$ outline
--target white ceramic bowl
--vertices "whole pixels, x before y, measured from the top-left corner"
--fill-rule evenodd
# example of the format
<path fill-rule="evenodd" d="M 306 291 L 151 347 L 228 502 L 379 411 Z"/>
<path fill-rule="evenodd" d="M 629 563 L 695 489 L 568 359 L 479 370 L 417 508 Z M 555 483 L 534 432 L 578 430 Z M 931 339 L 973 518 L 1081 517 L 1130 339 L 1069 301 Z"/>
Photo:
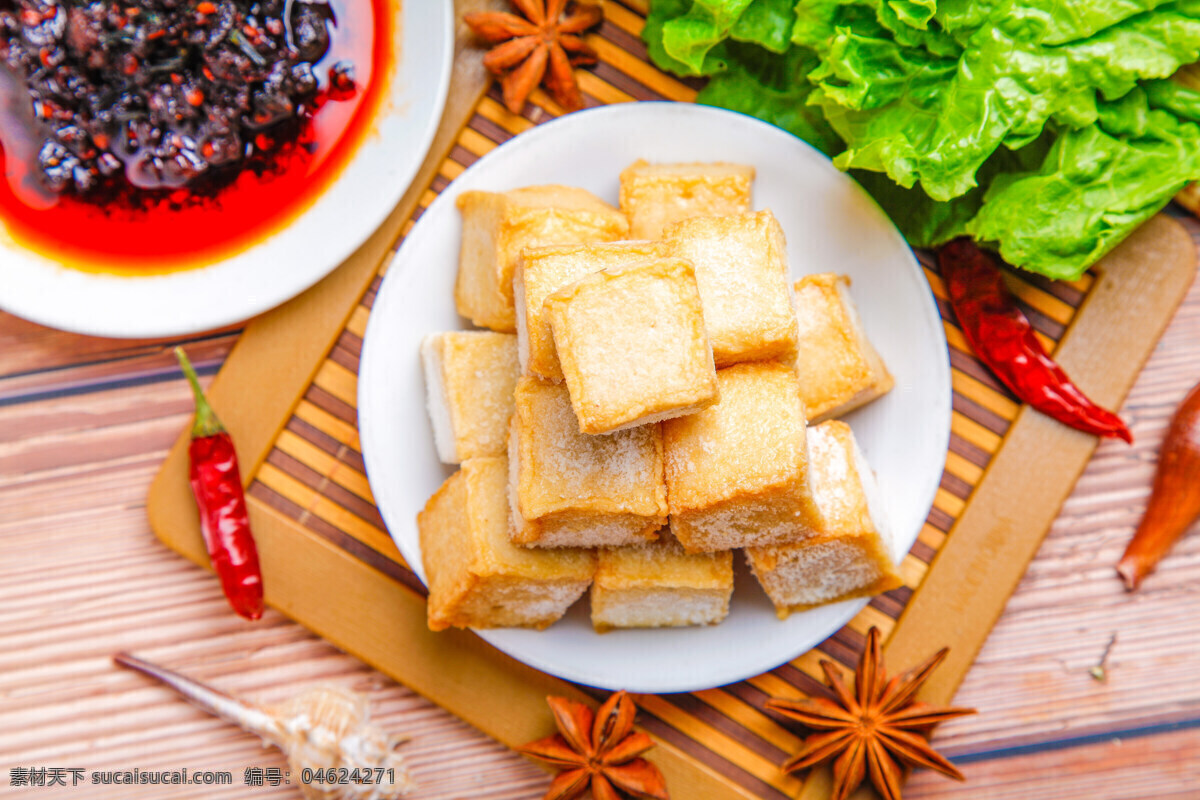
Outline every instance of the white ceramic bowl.
<path fill-rule="evenodd" d="M 210 266 L 150 276 L 127 276 L 83 271 L 63 266 L 14 242 L 0 223 L 0 308 L 44 325 L 87 334 L 117 337 L 173 336 L 215 328 L 247 319 L 290 299 L 320 280 L 353 253 L 378 227 L 397 204 L 423 160 L 438 126 L 448 89 L 453 51 L 454 17 L 452 0 L 418 0 L 404 3 L 395 23 L 398 49 L 389 94 L 381 98 L 379 114 L 352 159 L 326 191 L 291 224 L 248 248 Z"/>
<path fill-rule="evenodd" d="M 502 190 L 539 183 L 563 183 L 584 187 L 615 204 L 620 170 L 639 157 L 652 161 L 732 161 L 756 166 L 755 206 L 772 209 L 785 230 L 793 276 L 830 270 L 849 275 L 865 327 L 897 380 L 889 395 L 847 417 L 879 478 L 890 516 L 906 552 L 916 538 L 938 488 L 948 444 L 951 394 L 947 349 L 939 314 L 922 271 L 900 234 L 864 191 L 820 153 L 790 134 L 749 117 L 705 106 L 667 103 L 630 103 L 583 111 L 532 129 L 486 155 L 451 184 L 427 210 L 394 259 L 371 313 L 363 354 L 358 396 L 361 439 L 372 491 L 393 539 L 410 565 L 424 577 L 415 516 L 452 469 L 438 462 L 426 409 L 418 349 L 426 333 L 468 327 L 455 311 L 453 293 L 461 229 L 455 198 L 471 189 Z M 544 631 L 513 629 L 478 631 L 488 642 L 522 662 L 565 679 L 599 687 L 647 692 L 676 692 L 726 684 L 764 672 L 808 650 L 839 629 L 865 605 L 865 600 L 847 601 L 778 620 L 768 600 L 744 566 L 739 566 L 730 615 L 720 626 L 616 631 L 600 635 L 592 631 L 584 599 L 560 622 Z"/>

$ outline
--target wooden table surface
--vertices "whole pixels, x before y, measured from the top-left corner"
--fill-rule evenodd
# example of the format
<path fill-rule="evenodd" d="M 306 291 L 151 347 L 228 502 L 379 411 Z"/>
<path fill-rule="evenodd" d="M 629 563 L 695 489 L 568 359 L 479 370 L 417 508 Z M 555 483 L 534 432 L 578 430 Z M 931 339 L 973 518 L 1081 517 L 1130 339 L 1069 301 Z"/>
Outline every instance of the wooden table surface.
<path fill-rule="evenodd" d="M 161 459 L 190 416 L 192 399 L 169 350 L 176 342 L 103 340 L 56 332 L 0 313 L 0 795 L 84 798 L 238 798 L 299 797 L 296 787 L 246 786 L 245 769 L 286 766 L 282 757 L 247 733 L 194 709 L 144 678 L 111 665 L 112 653 L 128 650 L 258 701 L 277 702 L 315 682 L 327 681 L 369 693 L 379 723 L 413 738 L 405 750 L 420 785 L 415 798 L 540 798 L 548 783 L 546 774 L 403 687 L 332 647 L 273 610 L 255 624 L 231 614 L 213 576 L 173 555 L 152 536 L 145 519 L 144 496 Z M 935 743 L 962 766 L 970 782 L 963 786 L 922 771 L 909 782 L 906 798 L 1108 800 L 1200 797 L 1200 534 L 1185 538 L 1137 594 L 1126 594 L 1111 570 L 1143 510 L 1159 441 L 1177 401 L 1200 377 L 1200 282 L 1191 291 L 1122 409 L 1138 440 L 1134 447 L 1108 441 L 1100 447 L 962 687 L 956 702 L 979 708 L 980 715 L 942 725 Z M 10 787 L 11 769 L 40 767 L 93 770 L 222 770 L 231 772 L 233 785 L 220 788 Z M 205 376 L 214 374 L 239 333 L 231 329 L 183 341 Z M 1103 659 L 1105 681 L 1091 674 Z M 1194 238 L 1200 238 L 1200 226 L 1188 219 Z"/>

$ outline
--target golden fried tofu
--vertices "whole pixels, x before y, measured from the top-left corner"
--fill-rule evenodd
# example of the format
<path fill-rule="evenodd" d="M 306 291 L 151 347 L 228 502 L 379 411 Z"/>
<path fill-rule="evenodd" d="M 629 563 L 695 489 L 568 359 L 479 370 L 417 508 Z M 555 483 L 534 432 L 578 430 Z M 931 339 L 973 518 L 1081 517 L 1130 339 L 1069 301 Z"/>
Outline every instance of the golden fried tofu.
<path fill-rule="evenodd" d="M 881 358 L 867 337 L 849 292 L 849 278 L 829 273 L 805 276 L 794 284 L 798 332 L 795 363 L 806 407 L 814 423 L 840 416 L 885 394 L 893 387 L 894 381 Z"/>
<path fill-rule="evenodd" d="M 817 535 L 796 544 L 748 548 L 745 553 L 753 571 L 783 619 L 792 612 L 853 598 L 873 596 L 903 585 L 894 564 L 902 557 L 878 495 L 876 481 L 847 424 L 831 420 L 809 429 L 809 449 L 813 489 L 822 519 Z"/>
<path fill-rule="evenodd" d="M 617 548 L 603 548 L 598 551 L 598 567 L 591 591 L 591 614 L 594 627 L 599 631 L 621 628 L 676 627 L 719 623 L 727 616 L 734 583 L 731 551 L 697 554 L 687 554 L 667 529 L 656 542 Z"/>
<path fill-rule="evenodd" d="M 585 592 L 595 573 L 595 553 L 579 550 L 526 550 L 510 543 L 506 458 L 471 458 L 441 486 L 418 516 L 420 544 L 429 593 L 427 611 L 429 628 L 436 631 L 451 627 L 525 627 L 544 628 L 562 617 L 566 610 Z"/>
<path fill-rule="evenodd" d="M 576 547 L 617 546 L 651 540 L 666 522 L 667 508 L 661 432 L 657 424 L 605 435 L 581 434 L 565 386 L 522 376 L 515 391 L 515 409 L 509 437 L 510 479 L 511 539 L 519 545 L 535 547 Z"/>
<path fill-rule="evenodd" d="M 513 411 L 513 391 L 520 372 L 517 351 L 517 336 L 486 331 L 462 331 L 432 334 L 424 338 L 421 349 L 427 392 L 427 404 L 439 457 L 444 463 L 456 464 L 470 458 L 505 455 L 509 421 Z"/>
<path fill-rule="evenodd" d="M 720 402 L 696 414 L 663 422 L 666 474 L 672 531 L 689 552 L 708 552 L 745 547 L 797 542 L 815 534 L 821 520 L 811 491 L 804 410 L 795 373 L 787 366 L 772 361 L 736 365 L 719 371 Z"/>
<path fill-rule="evenodd" d="M 458 312 L 478 325 L 503 332 L 516 332 L 516 322 L 512 282 L 518 258 L 523 248 L 549 245 L 609 241 L 627 238 L 629 224 L 622 213 L 586 190 L 573 187 L 549 185 L 520 188 L 501 193 L 474 191 L 464 192 L 457 200 L 463 223 L 459 270 L 455 293 Z"/>
<path fill-rule="evenodd" d="M 694 271 L 689 263 L 678 259 L 665 259 L 593 273 L 548 296 L 544 309 L 552 330 L 555 347 L 581 431 L 590 434 L 608 433 L 691 413 L 710 405 L 717 400 L 717 380 Z"/>
<path fill-rule="evenodd" d="M 558 382 L 564 380 L 554 346 L 552 333 L 543 309 L 544 300 L 554 292 L 593 272 L 610 268 L 626 266 L 655 258 L 661 254 L 661 244 L 648 242 L 613 242 L 609 243 L 553 246 L 527 249 L 522 252 L 514 278 L 514 295 L 516 305 L 520 360 L 523 373 Z"/>
<path fill-rule="evenodd" d="M 791 292 L 783 230 L 769 210 L 755 213 L 716 217 L 695 217 L 667 227 L 662 238 L 671 254 L 690 261 L 694 266 L 702 300 L 707 328 L 717 367 L 741 362 L 787 358 L 795 351 L 796 321 Z"/>
<path fill-rule="evenodd" d="M 639 159 L 623 171 L 620 177 L 620 207 L 630 221 L 630 234 L 633 238 L 654 240 L 660 238 L 665 226 L 696 216 L 723 216 L 748 212 L 751 206 L 752 185 L 755 177 L 754 167 L 728 163 L 682 163 L 652 164 Z"/>

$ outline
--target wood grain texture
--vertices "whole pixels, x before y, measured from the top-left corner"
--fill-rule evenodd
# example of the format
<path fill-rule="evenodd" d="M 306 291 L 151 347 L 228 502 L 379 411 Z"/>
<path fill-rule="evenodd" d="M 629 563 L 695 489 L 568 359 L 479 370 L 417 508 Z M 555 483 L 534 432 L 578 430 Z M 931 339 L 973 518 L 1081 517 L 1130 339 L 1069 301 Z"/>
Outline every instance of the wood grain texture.
<path fill-rule="evenodd" d="M 928 772 L 918 772 L 906 786 L 905 795 L 910 800 L 960 800 L 967 797 L 988 800 L 1099 800 L 1194 800 L 1200 781 L 1200 730 L 1187 728 L 1161 734 L 1131 737 L 1114 734 L 1066 750 L 1049 748 L 1021 752 L 1012 756 L 962 765 L 969 783 L 959 784 Z"/>
<path fill-rule="evenodd" d="M 163 352 L 165 340 L 155 339 L 148 340 L 110 339 L 81 336 L 48 328 L 12 316 L 0 334 L 0 373 L 10 379 L 23 375 L 64 371 L 71 368 L 142 356 L 151 356 Z M 183 341 L 202 341 L 227 335 L 234 336 L 241 326 L 234 326 L 200 336 L 190 337 Z"/>

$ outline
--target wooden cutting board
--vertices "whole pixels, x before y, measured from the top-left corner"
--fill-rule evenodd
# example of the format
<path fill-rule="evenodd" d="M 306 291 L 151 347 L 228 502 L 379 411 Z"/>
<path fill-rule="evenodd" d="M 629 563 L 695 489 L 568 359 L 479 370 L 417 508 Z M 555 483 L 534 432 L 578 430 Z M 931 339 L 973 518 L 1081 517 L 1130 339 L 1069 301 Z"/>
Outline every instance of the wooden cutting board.
<path fill-rule="evenodd" d="M 462 28 L 447 110 L 429 157 L 397 210 L 365 246 L 321 284 L 250 324 L 208 392 L 238 444 L 270 604 L 511 747 L 553 731 L 544 695 L 552 693 L 584 698 L 597 695 L 519 664 L 468 632 L 430 633 L 425 626 L 423 589 L 394 547 L 370 498 L 355 427 L 356 372 L 366 322 L 389 257 L 424 209 L 461 171 L 501 142 L 561 112 L 540 90 L 522 117 L 504 110 Z M 767 696 L 796 696 L 817 686 L 820 657 L 853 665 L 867 627 L 877 624 L 887 636 L 886 653 L 891 668 L 904 669 L 945 644 L 952 652 L 921 695 L 930 702 L 949 702 L 1097 443 L 1016 403 L 972 356 L 947 311 L 943 287 L 931 261 L 923 257 L 930 286 L 942 310 L 953 369 L 954 416 L 943 484 L 918 541 L 902 566 L 906 586 L 873 601 L 859 616 L 817 649 L 754 679 L 701 692 L 637 698 L 643 710 L 638 722 L 660 742 L 653 755 L 677 798 L 828 797 L 828 773 L 787 777 L 776 766 L 800 743 L 800 733 L 763 708 Z M 1055 355 L 1089 395 L 1110 408 L 1120 404 L 1193 278 L 1196 250 L 1180 225 L 1160 214 L 1075 284 L 1011 275 L 1011 284 Z M 589 38 L 602 62 L 580 76 L 589 105 L 650 99 L 693 101 L 696 89 L 650 66 L 640 41 L 644 4 L 609 2 L 605 24 Z M 152 527 L 166 544 L 196 563 L 208 565 L 186 479 L 185 435 L 168 455 L 147 499 Z M 458 12 L 490 3 L 462 0 Z"/>

